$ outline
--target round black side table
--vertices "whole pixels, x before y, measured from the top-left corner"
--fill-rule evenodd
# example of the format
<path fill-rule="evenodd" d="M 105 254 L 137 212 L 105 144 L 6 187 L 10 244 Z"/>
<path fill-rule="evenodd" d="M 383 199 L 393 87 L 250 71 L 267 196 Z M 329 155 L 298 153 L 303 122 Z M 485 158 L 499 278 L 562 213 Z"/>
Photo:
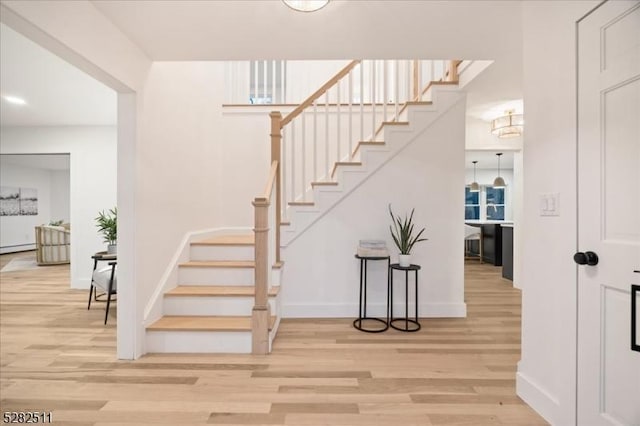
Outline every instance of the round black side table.
<path fill-rule="evenodd" d="M 418 265 L 412 264 L 408 267 L 401 267 L 398 263 L 390 264 L 389 280 L 390 284 L 389 294 L 390 298 L 390 315 L 389 326 L 397 330 L 407 332 L 415 332 L 421 329 L 421 326 L 418 319 L 418 271 L 422 268 Z M 393 282 L 394 270 L 405 271 L 405 317 L 398 318 L 394 318 L 393 313 Z M 409 280 L 409 271 L 415 271 L 415 319 L 410 319 L 408 312 L 409 296 L 408 292 Z M 404 328 L 395 325 L 394 323 L 404 323 Z"/>
<path fill-rule="evenodd" d="M 353 326 L 357 329 L 364 332 L 375 333 L 383 332 L 387 330 L 389 326 L 389 271 L 390 257 L 388 256 L 384 257 L 364 256 L 355 255 L 356 258 L 360 260 L 360 284 L 359 307 L 359 317 L 353 321 Z M 367 291 L 367 261 L 380 261 L 385 259 L 387 262 L 387 297 L 386 318 L 384 319 L 373 317 L 367 317 L 366 309 L 367 309 L 366 297 Z M 364 320 L 377 322 L 382 324 L 384 328 L 365 328 L 362 323 Z"/>

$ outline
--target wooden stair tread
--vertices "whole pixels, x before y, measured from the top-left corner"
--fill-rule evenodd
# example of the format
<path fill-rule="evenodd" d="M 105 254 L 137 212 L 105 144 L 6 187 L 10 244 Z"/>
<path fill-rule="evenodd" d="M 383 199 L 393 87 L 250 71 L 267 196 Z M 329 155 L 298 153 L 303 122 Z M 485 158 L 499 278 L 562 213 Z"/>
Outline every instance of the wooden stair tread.
<path fill-rule="evenodd" d="M 219 261 L 209 260 L 211 261 L 191 261 L 179 264 L 180 267 L 200 267 L 223 268 L 255 268 L 255 261 Z"/>
<path fill-rule="evenodd" d="M 407 104 L 406 105 L 416 106 L 420 106 L 424 105 L 429 106 L 427 105 L 431 105 L 434 103 L 431 101 L 409 101 L 405 103 Z"/>
<path fill-rule="evenodd" d="M 243 235 L 239 234 L 237 235 L 229 235 L 217 236 L 207 239 L 199 241 L 192 242 L 191 245 L 254 245 L 254 234 L 249 234 Z"/>
<path fill-rule="evenodd" d="M 362 141 L 358 142 L 355 148 L 352 153 L 352 157 L 355 156 L 355 155 L 362 145 L 363 146 L 384 146 L 386 142 L 382 141 Z"/>
<path fill-rule="evenodd" d="M 180 285 L 164 294 L 165 297 L 249 297 L 247 296 L 253 297 L 255 294 L 255 286 L 211 286 L 189 285 Z M 269 292 L 269 296 L 276 296 L 279 291 L 279 286 L 273 286 Z"/>
<path fill-rule="evenodd" d="M 282 226 L 290 226 L 291 224 L 291 222 L 289 221 L 281 221 L 280 224 Z"/>
<path fill-rule="evenodd" d="M 314 204 L 314 202 L 289 202 L 288 205 L 293 206 L 313 206 Z"/>
<path fill-rule="evenodd" d="M 339 166 L 360 166 L 363 164 L 360 162 L 335 162 L 334 165 L 331 175 L 333 177 L 336 171 Z"/>
<path fill-rule="evenodd" d="M 387 121 L 382 123 L 382 126 L 389 125 L 409 125 L 409 122 L 407 121 Z"/>
<path fill-rule="evenodd" d="M 251 324 L 252 318 L 249 316 L 164 316 L 146 328 L 148 331 L 216 331 L 223 332 L 246 331 L 251 331 Z M 276 317 L 271 315 L 270 320 L 269 329 L 271 330 L 275 324 Z"/>
<path fill-rule="evenodd" d="M 338 184 L 338 182 L 328 181 L 322 181 L 318 182 L 313 182 L 312 181 L 311 186 L 337 186 Z"/>

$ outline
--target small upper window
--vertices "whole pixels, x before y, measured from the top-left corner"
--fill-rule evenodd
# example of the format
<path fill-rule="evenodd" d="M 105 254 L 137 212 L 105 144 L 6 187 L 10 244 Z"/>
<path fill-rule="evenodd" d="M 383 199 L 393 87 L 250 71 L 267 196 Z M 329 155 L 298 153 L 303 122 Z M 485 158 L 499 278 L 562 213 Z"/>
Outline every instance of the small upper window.
<path fill-rule="evenodd" d="M 504 188 L 496 188 L 489 186 L 485 187 L 486 197 L 486 214 L 487 220 L 505 220 L 505 205 Z"/>
<path fill-rule="evenodd" d="M 469 187 L 465 187 L 465 220 L 476 220 L 480 219 L 480 192 L 471 192 Z"/>

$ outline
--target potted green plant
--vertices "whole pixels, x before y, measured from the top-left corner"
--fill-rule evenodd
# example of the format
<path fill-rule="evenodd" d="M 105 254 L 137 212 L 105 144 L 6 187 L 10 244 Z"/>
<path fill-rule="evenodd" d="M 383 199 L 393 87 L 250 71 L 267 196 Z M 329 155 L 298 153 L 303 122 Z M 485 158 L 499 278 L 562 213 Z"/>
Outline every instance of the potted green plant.
<path fill-rule="evenodd" d="M 99 233 L 103 234 L 103 239 L 108 245 L 107 253 L 111 254 L 115 254 L 117 250 L 117 206 L 107 212 L 101 211 L 95 219 Z"/>
<path fill-rule="evenodd" d="M 391 205 L 389 205 L 389 210 L 392 220 L 393 226 L 390 225 L 390 230 L 395 244 L 400 251 L 399 258 L 399 263 L 401 267 L 409 267 L 411 263 L 411 250 L 416 243 L 428 240 L 425 238 L 420 238 L 426 228 L 423 228 L 414 235 L 414 225 L 413 220 L 414 210 L 413 208 L 408 218 L 406 214 L 403 220 L 399 216 L 395 216 L 391 209 Z"/>

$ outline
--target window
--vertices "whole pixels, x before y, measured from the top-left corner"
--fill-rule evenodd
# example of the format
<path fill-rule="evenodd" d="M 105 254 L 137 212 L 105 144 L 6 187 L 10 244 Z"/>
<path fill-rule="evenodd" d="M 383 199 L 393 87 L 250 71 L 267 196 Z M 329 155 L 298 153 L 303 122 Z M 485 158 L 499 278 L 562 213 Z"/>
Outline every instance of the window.
<path fill-rule="evenodd" d="M 505 205 L 504 188 L 496 188 L 488 186 L 485 187 L 486 199 L 486 216 L 487 220 L 505 220 Z"/>
<path fill-rule="evenodd" d="M 266 61 L 250 61 L 250 85 L 249 102 L 252 104 L 262 104 L 285 103 L 285 88 L 286 66 L 286 61 L 278 61 L 268 60 Z"/>
<path fill-rule="evenodd" d="M 505 220 L 505 189 L 482 185 L 480 192 L 471 192 L 469 187 L 465 187 L 465 220 Z"/>
<path fill-rule="evenodd" d="M 480 192 L 471 192 L 469 187 L 465 187 L 465 220 L 476 220 L 480 219 Z"/>

